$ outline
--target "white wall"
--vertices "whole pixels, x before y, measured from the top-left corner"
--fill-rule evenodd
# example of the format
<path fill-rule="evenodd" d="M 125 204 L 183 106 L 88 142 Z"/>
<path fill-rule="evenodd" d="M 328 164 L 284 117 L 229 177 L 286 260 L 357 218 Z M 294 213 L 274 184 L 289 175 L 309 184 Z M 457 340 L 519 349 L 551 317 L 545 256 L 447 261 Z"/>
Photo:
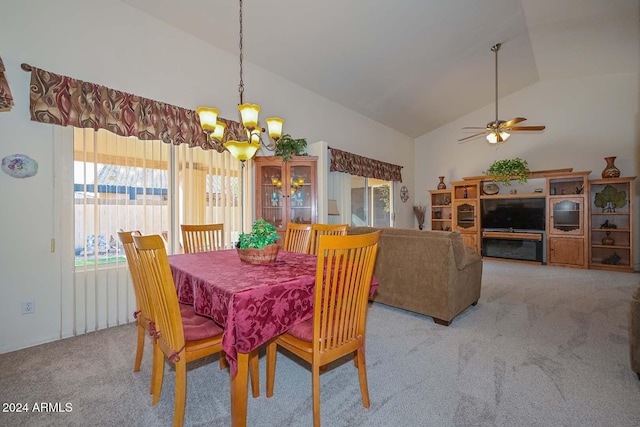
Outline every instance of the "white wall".
<path fill-rule="evenodd" d="M 542 81 L 499 100 L 499 118 L 506 120 L 518 116 L 528 118 L 522 125 L 546 125 L 546 130 L 540 133 L 513 133 L 509 140 L 496 148 L 490 145 L 481 137 L 459 144 L 457 140 L 467 135 L 462 130 L 462 126 L 483 126 L 496 116 L 493 104 L 448 124 L 417 139 L 415 152 L 416 158 L 415 169 L 416 199 L 428 205 L 428 190 L 437 188 L 438 176 L 445 175 L 445 184 L 469 176 L 482 175 L 492 162 L 496 160 L 518 157 L 528 161 L 531 170 L 545 170 L 571 167 L 575 171 L 591 171 L 590 179 L 601 178 L 601 173 L 606 164 L 603 158 L 609 156 L 617 156 L 616 165 L 621 171 L 621 176 L 638 176 L 640 172 L 640 74 L 634 74 L 593 76 L 570 80 Z M 634 204 L 635 210 L 635 270 L 640 269 L 640 201 L 640 177 L 635 184 Z"/>
<path fill-rule="evenodd" d="M 201 105 L 217 106 L 223 117 L 237 118 L 238 57 L 200 41 L 117 1 L 79 0 L 42 1 L 34 0 L 8 0 L 3 2 L 0 18 L 0 54 L 4 62 L 16 106 L 9 112 L 0 113 L 0 158 L 10 154 L 25 153 L 39 162 L 39 173 L 33 178 L 19 180 L 0 173 L 0 198 L 3 202 L 0 227 L 0 353 L 58 339 L 61 333 L 62 311 L 70 304 L 61 293 L 61 276 L 69 277 L 70 266 L 62 266 L 59 251 L 51 252 L 51 239 L 55 238 L 59 249 L 70 236 L 61 235 L 56 211 L 58 202 L 53 174 L 59 173 L 54 162 L 58 153 L 54 152 L 54 127 L 29 121 L 28 100 L 29 74 L 19 69 L 22 62 L 57 73 L 191 109 Z M 305 137 L 308 142 L 325 141 L 331 146 L 361 155 L 404 166 L 403 175 L 406 185 L 413 190 L 413 140 L 256 67 L 245 57 L 245 100 L 260 104 L 265 115 L 279 115 L 286 119 L 285 131 L 296 137 Z M 412 226 L 413 220 L 410 203 L 403 204 L 398 201 L 398 226 Z M 25 299 L 35 299 L 36 314 L 21 315 L 21 302 Z"/>

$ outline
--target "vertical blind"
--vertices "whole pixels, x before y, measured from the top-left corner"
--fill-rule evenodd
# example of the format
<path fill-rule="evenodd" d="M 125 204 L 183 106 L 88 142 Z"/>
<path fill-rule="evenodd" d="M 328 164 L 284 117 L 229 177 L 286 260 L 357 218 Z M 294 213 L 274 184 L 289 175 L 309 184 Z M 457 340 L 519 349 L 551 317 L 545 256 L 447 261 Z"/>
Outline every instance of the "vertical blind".
<path fill-rule="evenodd" d="M 74 282 L 69 305 L 74 308 L 73 315 L 74 335 L 132 321 L 136 306 L 124 251 L 117 237 L 117 230 L 138 230 L 144 234 L 161 234 L 166 240 L 169 253 L 180 253 L 182 249 L 180 230 L 180 223 L 206 223 L 219 222 L 225 224 L 225 242 L 237 241 L 240 221 L 239 180 L 240 163 L 226 152 L 205 151 L 197 147 L 191 148 L 186 144 L 176 146 L 157 140 L 142 141 L 135 138 L 119 136 L 104 130 L 83 129 L 75 128 L 73 135 L 73 191 L 74 197 L 73 218 L 65 219 L 74 223 L 68 227 L 74 230 Z"/>

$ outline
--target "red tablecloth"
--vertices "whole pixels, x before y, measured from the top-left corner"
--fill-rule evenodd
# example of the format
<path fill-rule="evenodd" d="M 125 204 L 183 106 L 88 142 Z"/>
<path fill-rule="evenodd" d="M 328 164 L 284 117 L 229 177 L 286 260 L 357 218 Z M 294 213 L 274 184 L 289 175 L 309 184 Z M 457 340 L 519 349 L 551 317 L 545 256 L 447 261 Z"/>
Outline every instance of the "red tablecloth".
<path fill-rule="evenodd" d="M 228 358 L 231 373 L 235 374 L 237 367 L 237 352 L 248 353 L 274 337 L 288 330 L 291 326 L 312 316 L 317 256 L 281 251 L 275 263 L 264 265 L 253 265 L 241 262 L 235 250 L 220 251 L 175 255 L 168 257 L 180 302 L 194 305 L 196 313 L 209 317 L 224 327 L 223 346 Z M 375 292 L 378 283 L 374 278 L 370 294 Z"/>

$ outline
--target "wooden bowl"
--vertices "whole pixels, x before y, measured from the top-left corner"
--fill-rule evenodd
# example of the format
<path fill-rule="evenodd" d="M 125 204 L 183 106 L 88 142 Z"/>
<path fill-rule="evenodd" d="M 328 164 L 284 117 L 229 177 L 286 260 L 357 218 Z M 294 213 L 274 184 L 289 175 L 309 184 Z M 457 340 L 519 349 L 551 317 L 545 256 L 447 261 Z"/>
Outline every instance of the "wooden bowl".
<path fill-rule="evenodd" d="M 265 246 L 262 250 L 253 248 L 243 249 L 237 249 L 237 252 L 241 261 L 257 265 L 268 264 L 273 262 L 276 260 L 280 247 L 277 243 Z"/>

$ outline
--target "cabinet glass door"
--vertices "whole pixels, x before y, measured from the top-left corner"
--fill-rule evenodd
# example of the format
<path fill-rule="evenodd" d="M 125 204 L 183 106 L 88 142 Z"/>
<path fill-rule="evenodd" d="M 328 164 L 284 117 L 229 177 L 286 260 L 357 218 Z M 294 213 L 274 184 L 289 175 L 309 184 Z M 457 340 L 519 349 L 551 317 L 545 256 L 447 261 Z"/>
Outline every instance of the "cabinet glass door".
<path fill-rule="evenodd" d="M 312 215 L 313 201 L 316 197 L 313 193 L 313 182 L 312 169 L 310 165 L 294 165 L 290 167 L 289 186 L 289 201 L 290 217 L 292 222 L 308 224 L 312 223 Z"/>
<path fill-rule="evenodd" d="M 572 198 L 571 199 L 553 200 L 551 201 L 550 234 L 558 234 L 583 235 L 583 199 Z"/>
<path fill-rule="evenodd" d="M 260 169 L 261 184 L 258 190 L 260 193 L 260 209 L 259 216 L 272 224 L 278 229 L 283 228 L 283 209 L 285 209 L 286 194 L 283 193 L 283 171 L 281 166 L 273 165 L 265 165 Z M 284 189 L 288 188 L 288 184 Z"/>
<path fill-rule="evenodd" d="M 476 219 L 476 204 L 468 202 L 462 202 L 456 204 L 456 226 L 460 229 L 464 230 L 471 231 L 477 228 Z"/>

